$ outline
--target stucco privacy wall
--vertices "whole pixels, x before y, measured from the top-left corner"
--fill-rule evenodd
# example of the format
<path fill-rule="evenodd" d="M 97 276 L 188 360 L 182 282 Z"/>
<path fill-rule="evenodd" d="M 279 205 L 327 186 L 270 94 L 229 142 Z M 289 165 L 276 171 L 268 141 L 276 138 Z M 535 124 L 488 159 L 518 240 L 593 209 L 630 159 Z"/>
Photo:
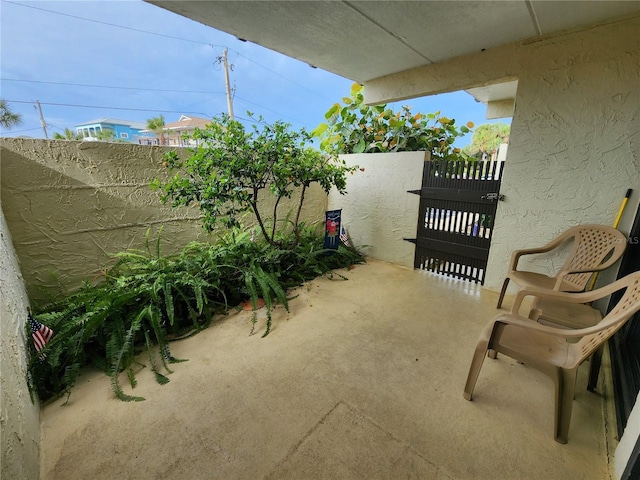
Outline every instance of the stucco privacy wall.
<path fill-rule="evenodd" d="M 26 380 L 26 358 L 25 353 L 24 322 L 28 300 L 18 262 L 0 202 L 0 399 L 0 447 L 1 451 L 0 468 L 0 478 L 34 480 L 39 477 L 39 449 L 40 441 L 39 418 L 39 405 L 31 401 Z"/>
<path fill-rule="evenodd" d="M 363 250 L 371 257 L 412 268 L 414 264 L 415 244 L 403 240 L 403 238 L 416 238 L 419 203 L 419 195 L 406 193 L 407 191 L 421 188 L 424 161 L 429 158 L 427 152 L 402 152 L 398 153 L 356 154 L 340 156 L 350 166 L 358 165 L 362 169 L 347 177 L 347 195 L 340 195 L 333 190 L 329 196 L 329 209 L 342 209 L 342 220 L 348 231 L 350 237 L 356 246 L 368 246 Z"/>
<path fill-rule="evenodd" d="M 201 225 L 199 211 L 194 208 L 172 208 L 161 204 L 158 194 L 149 188 L 150 180 L 169 174 L 162 166 L 161 155 L 168 148 L 114 143 L 35 140 L 31 139 L 0 139 L 2 201 L 7 221 L 21 265 L 31 302 L 44 302 L 60 292 L 76 288 L 84 281 L 97 280 L 110 260 L 109 255 L 130 248 L 144 248 L 146 230 L 151 227 L 151 239 L 155 241 L 161 229 L 161 250 L 167 255 L 179 250 L 190 241 L 208 241 L 216 238 L 205 233 Z M 306 193 L 302 218 L 309 222 L 322 222 L 328 196 L 320 189 L 315 187 Z M 280 219 L 294 207 L 288 200 L 279 206 Z M 274 199 L 268 198 L 260 205 L 267 211 L 272 212 Z M 243 220 L 248 225 L 255 223 L 252 216 Z M 300 198 L 294 194 L 293 201 Z"/>
<path fill-rule="evenodd" d="M 510 252 L 515 249 L 542 245 L 573 225 L 583 223 L 611 224 L 628 188 L 635 189 L 620 225 L 621 230 L 628 232 L 640 197 L 640 162 L 638 158 L 640 130 L 640 34 L 640 17 L 635 16 L 623 20 L 509 45 L 404 72 L 367 83 L 365 89 L 367 102 L 374 103 L 462 89 L 496 82 L 501 79 L 519 79 L 511 131 L 509 151 L 502 184 L 505 201 L 499 203 L 489 260 L 485 288 L 499 289 L 507 269 Z M 521 266 L 548 273 L 561 264 L 562 258 L 540 258 L 534 260 L 524 257 Z"/>

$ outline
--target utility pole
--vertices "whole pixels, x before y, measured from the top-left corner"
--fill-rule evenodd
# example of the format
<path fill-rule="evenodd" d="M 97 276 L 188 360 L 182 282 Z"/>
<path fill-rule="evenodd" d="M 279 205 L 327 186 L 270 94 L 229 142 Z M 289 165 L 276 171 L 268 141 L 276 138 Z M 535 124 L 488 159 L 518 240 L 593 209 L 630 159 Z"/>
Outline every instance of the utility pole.
<path fill-rule="evenodd" d="M 225 74 L 226 92 L 227 98 L 228 110 L 231 120 L 234 120 L 234 117 L 232 100 L 230 84 L 229 75 L 229 68 L 227 58 L 227 53 L 228 49 L 226 48 L 224 49 L 222 60 L 223 58 L 223 62 Z"/>
<path fill-rule="evenodd" d="M 47 129 L 47 125 L 44 118 L 39 100 L 36 100 L 37 110 L 38 108 L 40 118 L 40 122 L 44 132 L 45 137 L 47 140 L 49 139 Z"/>

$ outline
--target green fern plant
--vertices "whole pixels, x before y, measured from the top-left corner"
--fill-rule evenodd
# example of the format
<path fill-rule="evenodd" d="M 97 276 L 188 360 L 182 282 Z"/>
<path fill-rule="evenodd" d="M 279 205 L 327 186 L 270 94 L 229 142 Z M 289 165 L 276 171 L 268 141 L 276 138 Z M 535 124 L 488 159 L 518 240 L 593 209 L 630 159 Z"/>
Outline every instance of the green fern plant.
<path fill-rule="evenodd" d="M 140 401 L 144 398 L 125 393 L 120 381 L 121 375 L 125 375 L 131 388 L 135 388 L 137 381 L 133 370 L 140 353 L 147 352 L 148 362 L 157 382 L 163 385 L 169 382 L 170 364 L 185 361 L 171 356 L 169 343 L 195 334 L 208 326 L 215 314 L 225 314 L 233 307 L 247 300 L 253 305 L 252 334 L 256 324 L 258 299 L 264 299 L 267 320 L 263 338 L 270 333 L 272 326 L 271 312 L 278 303 L 288 311 L 287 290 L 323 274 L 364 261 L 364 256 L 358 250 L 344 246 L 330 253 L 323 249 L 323 239 L 314 228 L 302 224 L 298 233 L 299 240 L 295 249 L 283 249 L 256 238 L 251 231 L 237 228 L 226 233 L 214 244 L 191 242 L 179 254 L 167 256 L 161 254 L 159 237 L 153 245 L 147 237 L 146 250 L 126 250 L 114 255 L 114 265 L 107 270 L 103 281 L 95 285 L 87 284 L 65 299 L 39 309 L 34 313 L 37 320 L 53 329 L 55 334 L 39 355 L 32 343 L 28 367 L 31 391 L 43 401 L 62 395 L 69 395 L 83 368 L 90 364 L 101 369 L 110 376 L 113 393 L 123 401 Z"/>

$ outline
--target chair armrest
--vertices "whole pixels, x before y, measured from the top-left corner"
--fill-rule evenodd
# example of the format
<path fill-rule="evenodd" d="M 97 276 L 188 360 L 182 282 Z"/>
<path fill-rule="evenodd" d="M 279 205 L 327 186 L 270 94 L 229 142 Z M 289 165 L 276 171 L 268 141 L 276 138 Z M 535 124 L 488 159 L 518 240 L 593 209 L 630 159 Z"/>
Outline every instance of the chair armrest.
<path fill-rule="evenodd" d="M 517 264 L 521 256 L 533 254 L 545 253 L 550 251 L 557 247 L 566 241 L 566 234 L 555 239 L 543 246 L 535 248 L 524 249 L 514 250 L 511 255 L 511 258 L 509 270 L 514 272 L 517 268 Z"/>
<path fill-rule="evenodd" d="M 549 250 L 539 248 L 532 249 L 522 249 L 513 251 L 511 255 L 510 263 L 509 267 L 509 271 L 516 271 L 518 262 L 521 256 L 529 255 L 534 254 L 540 253 L 544 253 Z"/>
<path fill-rule="evenodd" d="M 502 314 L 494 319 L 493 323 L 496 324 L 500 323 L 506 325 L 513 325 L 528 330 L 565 338 L 579 338 L 599 332 L 608 328 L 620 321 L 617 315 L 612 315 L 604 319 L 597 324 L 593 326 L 577 329 L 566 328 L 547 325 L 542 324 L 520 316 L 511 314 Z M 635 313 L 632 311 L 625 314 L 629 316 Z"/>
<path fill-rule="evenodd" d="M 527 296 L 533 296 L 540 299 L 545 299 L 578 304 L 586 304 L 603 297 L 609 295 L 609 293 L 598 296 L 602 289 L 588 292 L 574 293 L 563 292 L 555 290 L 551 290 L 531 287 L 533 288 L 522 289 L 517 292 L 514 302 L 512 306 L 511 313 L 517 315 L 521 307 L 522 303 Z"/>
<path fill-rule="evenodd" d="M 616 289 L 606 293 L 603 291 L 614 284 L 612 284 L 589 292 L 571 293 L 532 287 L 519 290 L 513 303 L 513 309 L 520 307 L 525 297 L 532 296 L 539 298 L 545 298 L 551 300 L 557 300 L 561 302 L 574 303 L 589 303 L 604 297 L 616 291 Z"/>
<path fill-rule="evenodd" d="M 570 303 L 579 303 L 586 304 L 606 297 L 617 291 L 627 287 L 627 283 L 626 276 L 610 284 L 588 292 L 572 293 L 533 287 L 519 290 L 515 298 L 512 308 L 512 313 L 519 310 L 523 301 L 527 296 L 531 296 Z"/>

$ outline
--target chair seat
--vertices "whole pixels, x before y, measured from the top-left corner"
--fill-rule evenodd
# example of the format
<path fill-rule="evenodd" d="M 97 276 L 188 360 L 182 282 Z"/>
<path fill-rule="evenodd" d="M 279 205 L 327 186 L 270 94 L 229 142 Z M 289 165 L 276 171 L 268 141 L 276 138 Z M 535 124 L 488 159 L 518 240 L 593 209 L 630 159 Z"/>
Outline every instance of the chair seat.
<path fill-rule="evenodd" d="M 529 317 L 533 320 L 546 325 L 561 326 L 576 329 L 584 328 L 598 324 L 603 317 L 600 311 L 587 305 L 581 304 L 575 304 L 553 300 L 546 298 L 540 298 L 535 303 Z"/>
<path fill-rule="evenodd" d="M 573 350 L 569 348 L 569 344 L 564 338 L 539 332 L 535 332 L 511 325 L 506 325 L 500 337 L 499 343 L 496 347 L 495 350 L 523 363 L 526 365 L 537 366 L 543 364 L 549 364 L 563 368 L 575 365 L 575 359 L 572 353 Z"/>
<path fill-rule="evenodd" d="M 513 271 L 509 273 L 510 278 L 519 285 L 524 288 L 528 288 L 533 287 L 551 290 L 555 290 L 556 279 L 540 273 L 525 271 Z M 566 281 L 562 281 L 559 290 L 567 292 L 577 292 L 582 290 L 582 288 Z"/>

